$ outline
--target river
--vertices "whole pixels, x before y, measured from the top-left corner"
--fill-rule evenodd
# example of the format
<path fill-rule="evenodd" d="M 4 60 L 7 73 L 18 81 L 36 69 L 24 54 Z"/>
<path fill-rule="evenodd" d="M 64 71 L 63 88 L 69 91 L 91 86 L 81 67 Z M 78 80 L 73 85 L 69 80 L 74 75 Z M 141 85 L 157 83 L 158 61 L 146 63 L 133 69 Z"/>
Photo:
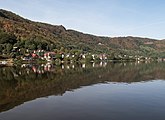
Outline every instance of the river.
<path fill-rule="evenodd" d="M 138 63 L 130 62 L 126 63 L 100 62 L 102 63 L 78 64 L 65 64 L 57 66 L 49 64 L 36 65 L 30 64 L 16 65 L 12 67 L 0 67 L 0 120 L 165 120 L 165 62 Z"/>

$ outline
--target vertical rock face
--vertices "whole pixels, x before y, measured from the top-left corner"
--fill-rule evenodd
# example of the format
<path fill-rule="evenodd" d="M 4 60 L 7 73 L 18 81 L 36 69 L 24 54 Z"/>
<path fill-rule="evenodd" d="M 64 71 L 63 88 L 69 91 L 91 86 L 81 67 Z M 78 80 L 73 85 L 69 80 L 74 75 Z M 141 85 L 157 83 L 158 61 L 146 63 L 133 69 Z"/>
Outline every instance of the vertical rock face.
<path fill-rule="evenodd" d="M 0 30 L 14 35 L 16 36 L 17 40 L 38 40 L 45 41 L 49 44 L 56 44 L 56 45 L 64 47 L 69 46 L 74 46 L 74 48 L 79 49 L 83 49 L 96 52 L 104 52 L 119 51 L 123 52 L 123 50 L 127 50 L 127 52 L 130 50 L 136 53 L 136 51 L 144 52 L 145 51 L 152 50 L 156 53 L 163 52 L 165 52 L 165 40 L 157 40 L 145 38 L 134 37 L 128 36 L 130 37 L 117 37 L 113 38 L 107 37 L 101 37 L 88 34 L 84 34 L 84 33 L 73 30 L 66 30 L 65 26 L 59 25 L 53 25 L 44 23 L 36 22 L 23 18 L 16 14 L 9 11 L 4 10 L 0 9 Z"/>

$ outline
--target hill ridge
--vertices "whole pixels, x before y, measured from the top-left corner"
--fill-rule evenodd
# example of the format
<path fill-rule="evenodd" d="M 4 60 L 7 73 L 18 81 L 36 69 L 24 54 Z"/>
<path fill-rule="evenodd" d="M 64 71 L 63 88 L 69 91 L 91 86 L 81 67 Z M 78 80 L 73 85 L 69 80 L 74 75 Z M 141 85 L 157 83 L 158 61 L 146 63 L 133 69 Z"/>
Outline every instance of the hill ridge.
<path fill-rule="evenodd" d="M 106 37 L 93 35 L 85 33 L 70 29 L 66 29 L 64 26 L 60 25 L 52 25 L 47 23 L 37 22 L 32 21 L 24 18 L 12 12 L 1 9 L 0 10 L 0 30 L 6 33 L 7 34 L 11 34 L 15 36 L 17 41 L 19 43 L 23 41 L 25 42 L 30 41 L 37 42 L 36 44 L 40 43 L 40 42 L 46 45 L 47 46 L 53 45 L 52 47 L 55 49 L 61 49 L 61 47 L 68 49 L 75 49 L 90 52 L 105 53 L 109 54 L 114 53 L 118 53 L 122 52 L 124 54 L 142 54 L 144 55 L 161 53 L 162 55 L 165 51 L 165 40 L 159 40 L 146 38 L 127 36 L 129 37 Z M 17 43 L 12 43 L 13 46 Z M 40 45 L 41 47 L 42 49 L 42 45 Z M 37 49 L 37 45 L 35 48 Z"/>

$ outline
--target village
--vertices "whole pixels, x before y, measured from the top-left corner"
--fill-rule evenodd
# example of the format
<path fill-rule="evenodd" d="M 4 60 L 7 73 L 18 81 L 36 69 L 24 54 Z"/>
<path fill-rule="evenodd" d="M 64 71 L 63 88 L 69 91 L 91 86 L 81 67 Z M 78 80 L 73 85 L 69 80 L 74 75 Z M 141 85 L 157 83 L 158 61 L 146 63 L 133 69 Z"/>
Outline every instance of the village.
<path fill-rule="evenodd" d="M 67 63 L 80 62 L 84 63 L 85 62 L 91 62 L 110 61 L 121 61 L 119 62 L 126 61 L 133 61 L 137 62 L 148 61 L 165 61 L 165 58 L 153 58 L 144 56 L 136 55 L 132 56 L 134 55 L 118 54 L 113 54 L 99 53 L 95 54 L 87 52 L 84 52 L 76 50 L 64 51 L 64 52 L 61 50 L 48 51 L 39 49 L 37 50 L 32 50 L 26 49 L 22 50 L 18 47 L 13 47 L 13 48 L 12 52 L 13 56 L 12 58 L 0 58 L 0 65 L 6 65 L 11 66 L 15 63 L 51 63 L 56 64 Z"/>
<path fill-rule="evenodd" d="M 24 61 L 28 61 L 39 60 L 49 62 L 57 61 L 64 62 L 79 62 L 77 61 L 86 62 L 103 61 L 111 60 L 114 61 L 154 61 L 152 60 L 161 61 L 165 61 L 165 58 L 154 58 L 142 56 L 134 55 L 136 56 L 126 55 L 121 55 L 119 54 L 114 56 L 103 53 L 101 54 L 84 53 L 82 52 L 67 52 L 69 53 L 61 52 L 48 51 L 42 50 L 35 50 L 30 53 L 25 54 L 21 56 L 21 60 Z"/>
<path fill-rule="evenodd" d="M 92 61 L 99 60 L 103 61 L 108 60 L 108 56 L 105 54 L 99 54 L 83 53 L 79 52 L 65 53 L 60 51 L 60 52 L 49 51 L 41 50 L 35 50 L 31 52 L 21 56 L 21 60 L 26 61 L 30 61 L 37 60 L 49 62 L 58 61 L 62 62 L 67 61 L 71 62 L 82 61 Z"/>
<path fill-rule="evenodd" d="M 81 52 L 71 52 L 67 53 L 63 52 L 59 51 L 61 52 L 48 51 L 42 50 L 35 50 L 30 52 L 27 49 L 25 54 L 20 54 L 18 49 L 17 54 L 19 54 L 20 55 L 15 58 L 3 59 L 0 60 L 0 64 L 3 65 L 8 64 L 6 65 L 12 66 L 13 63 L 19 63 L 17 62 L 24 63 L 58 63 L 60 64 L 66 62 L 66 63 L 81 62 L 89 62 L 106 61 L 134 61 L 138 62 L 147 61 L 165 61 L 165 58 L 156 58 L 156 59 L 149 57 L 140 56 L 134 55 L 136 56 L 124 55 L 120 55 L 112 56 L 104 53 L 102 54 L 83 53 Z"/>

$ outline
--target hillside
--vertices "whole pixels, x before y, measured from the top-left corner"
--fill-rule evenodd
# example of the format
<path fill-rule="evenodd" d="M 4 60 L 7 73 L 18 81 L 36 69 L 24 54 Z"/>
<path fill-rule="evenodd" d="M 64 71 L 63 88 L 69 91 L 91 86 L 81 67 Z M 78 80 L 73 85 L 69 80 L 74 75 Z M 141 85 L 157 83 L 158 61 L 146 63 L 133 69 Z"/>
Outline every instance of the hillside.
<path fill-rule="evenodd" d="M 118 54 L 128 54 L 135 55 L 135 54 L 147 56 L 163 56 L 164 58 L 165 46 L 165 40 L 157 40 L 145 38 L 134 37 L 128 36 L 130 37 L 117 37 L 113 38 L 107 37 L 102 37 L 86 34 L 73 30 L 68 30 L 63 26 L 52 25 L 44 23 L 36 22 L 34 22 L 30 20 L 25 19 L 16 14 L 9 11 L 4 10 L 0 9 L 0 53 L 10 53 L 10 50 L 11 52 L 13 46 L 18 46 L 23 48 L 34 49 L 46 49 L 48 50 L 65 48 L 63 49 L 68 50 L 72 50 L 70 49 L 81 50 L 86 52 L 101 53 L 105 53 L 109 54 L 113 53 Z M 7 51 L 4 51 L 4 47 L 5 49 Z"/>

